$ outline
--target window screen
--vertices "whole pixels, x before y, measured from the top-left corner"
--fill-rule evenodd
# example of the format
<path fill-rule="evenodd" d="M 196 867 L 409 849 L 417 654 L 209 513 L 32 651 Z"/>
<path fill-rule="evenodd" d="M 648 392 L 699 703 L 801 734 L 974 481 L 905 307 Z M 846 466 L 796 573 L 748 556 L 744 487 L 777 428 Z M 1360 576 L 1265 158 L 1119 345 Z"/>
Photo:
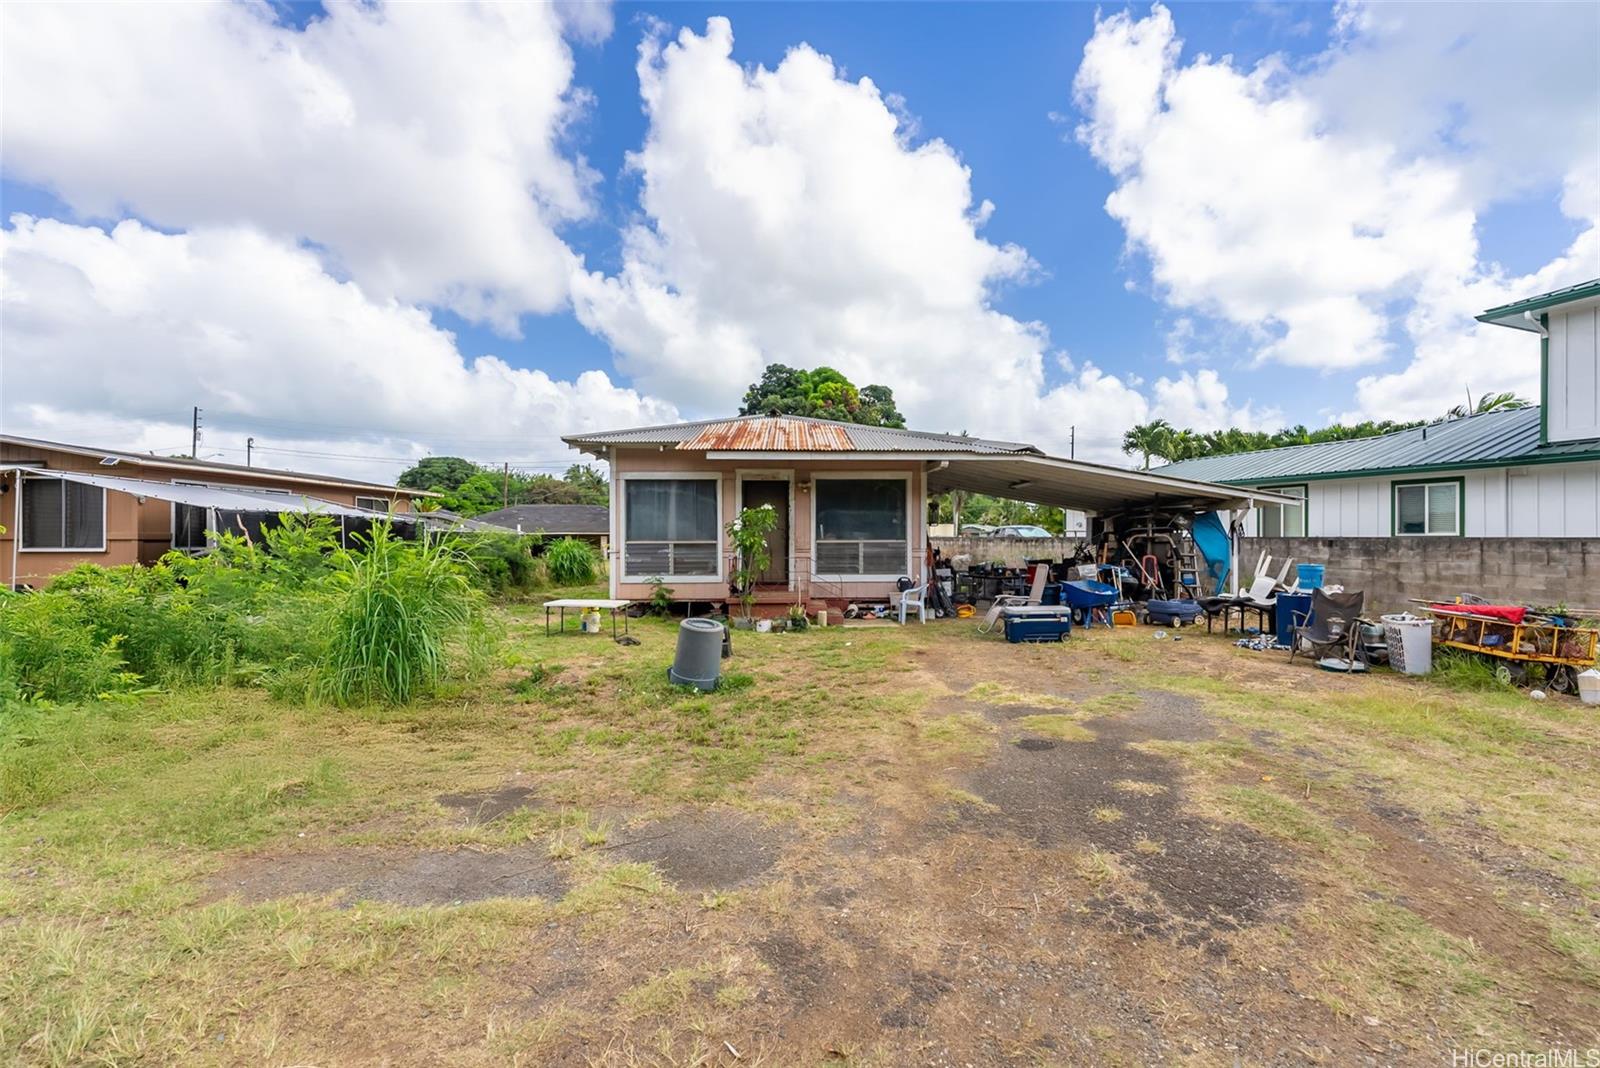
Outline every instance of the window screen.
<path fill-rule="evenodd" d="M 907 482 L 902 479 L 818 479 L 815 484 L 817 572 L 824 574 L 851 575 L 901 575 L 907 567 Z"/>
<path fill-rule="evenodd" d="M 175 549 L 186 550 L 202 550 L 208 548 L 208 528 L 210 524 L 209 510 L 199 506 L 183 504 L 173 504 L 173 530 L 172 545 Z"/>
<path fill-rule="evenodd" d="M 98 487 L 51 478 L 28 478 L 23 480 L 21 549 L 104 549 L 104 490 Z"/>
<path fill-rule="evenodd" d="M 1395 487 L 1395 531 L 1401 535 L 1456 535 L 1460 533 L 1460 485 L 1454 482 L 1405 485 Z"/>
<path fill-rule="evenodd" d="M 716 479 L 625 479 L 624 573 L 632 577 L 714 577 L 718 571 L 719 522 Z"/>

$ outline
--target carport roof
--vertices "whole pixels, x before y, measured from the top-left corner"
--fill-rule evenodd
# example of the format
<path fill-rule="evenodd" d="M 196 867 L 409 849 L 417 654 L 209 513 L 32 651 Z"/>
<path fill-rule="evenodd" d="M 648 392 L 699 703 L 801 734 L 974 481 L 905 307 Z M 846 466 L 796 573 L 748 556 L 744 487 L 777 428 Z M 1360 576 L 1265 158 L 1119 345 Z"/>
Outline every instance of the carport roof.
<path fill-rule="evenodd" d="M 1150 506 L 1208 509 L 1227 507 L 1246 500 L 1289 501 L 1276 494 L 1050 456 L 1030 444 L 939 433 L 877 427 L 792 416 L 746 416 L 728 419 L 572 435 L 563 438 L 571 446 L 603 457 L 610 446 L 647 447 L 693 454 L 712 460 L 792 461 L 810 458 L 840 461 L 925 460 L 930 493 L 957 489 L 1100 514 Z"/>

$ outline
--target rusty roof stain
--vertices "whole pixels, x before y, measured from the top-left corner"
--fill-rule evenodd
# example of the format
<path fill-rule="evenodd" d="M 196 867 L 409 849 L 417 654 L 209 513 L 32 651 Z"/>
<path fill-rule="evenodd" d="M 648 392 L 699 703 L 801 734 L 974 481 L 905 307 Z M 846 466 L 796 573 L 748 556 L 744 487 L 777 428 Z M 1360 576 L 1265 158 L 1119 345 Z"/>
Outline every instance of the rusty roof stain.
<path fill-rule="evenodd" d="M 854 445 L 846 429 L 840 425 L 781 417 L 769 417 L 754 419 L 739 419 L 708 425 L 692 437 L 678 444 L 677 449 L 688 451 L 785 451 L 820 452 L 853 451 Z"/>

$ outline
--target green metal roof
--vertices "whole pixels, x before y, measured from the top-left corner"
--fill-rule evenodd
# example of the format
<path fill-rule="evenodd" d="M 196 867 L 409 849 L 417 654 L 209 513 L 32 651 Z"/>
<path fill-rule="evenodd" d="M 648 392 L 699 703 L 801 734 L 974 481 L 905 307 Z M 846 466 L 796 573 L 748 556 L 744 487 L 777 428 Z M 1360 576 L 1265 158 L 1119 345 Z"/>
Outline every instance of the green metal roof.
<path fill-rule="evenodd" d="M 1524 317 L 1524 312 L 1535 312 L 1595 297 L 1600 297 L 1600 278 L 1587 281 L 1523 300 L 1489 309 L 1476 317 L 1477 321 L 1536 332 L 1540 329 L 1539 324 Z"/>
<path fill-rule="evenodd" d="M 1540 445 L 1540 407 L 1530 407 L 1482 414 L 1373 437 L 1205 457 L 1159 467 L 1153 473 L 1210 482 L 1253 485 L 1363 476 L 1442 471 L 1600 459 L 1600 440 Z"/>

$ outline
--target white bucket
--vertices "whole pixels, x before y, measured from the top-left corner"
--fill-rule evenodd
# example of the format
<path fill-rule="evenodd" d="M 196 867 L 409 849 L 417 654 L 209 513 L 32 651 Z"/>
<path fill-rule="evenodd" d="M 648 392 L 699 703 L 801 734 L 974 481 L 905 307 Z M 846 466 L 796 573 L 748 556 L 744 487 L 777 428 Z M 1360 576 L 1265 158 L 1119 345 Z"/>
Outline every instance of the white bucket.
<path fill-rule="evenodd" d="M 1600 705 L 1600 671 L 1592 668 L 1577 674 L 1578 693 L 1582 702 L 1587 705 Z"/>
<path fill-rule="evenodd" d="M 1431 672 L 1433 620 L 1415 617 L 1407 613 L 1380 617 L 1385 629 L 1390 665 L 1396 670 L 1409 675 L 1425 675 Z"/>
<path fill-rule="evenodd" d="M 771 633 L 773 626 L 773 622 L 769 619 L 756 620 L 755 628 L 758 633 Z"/>
<path fill-rule="evenodd" d="M 584 633 L 597 634 L 601 632 L 601 614 L 596 610 L 591 610 L 584 613 L 581 619 L 582 629 Z"/>

